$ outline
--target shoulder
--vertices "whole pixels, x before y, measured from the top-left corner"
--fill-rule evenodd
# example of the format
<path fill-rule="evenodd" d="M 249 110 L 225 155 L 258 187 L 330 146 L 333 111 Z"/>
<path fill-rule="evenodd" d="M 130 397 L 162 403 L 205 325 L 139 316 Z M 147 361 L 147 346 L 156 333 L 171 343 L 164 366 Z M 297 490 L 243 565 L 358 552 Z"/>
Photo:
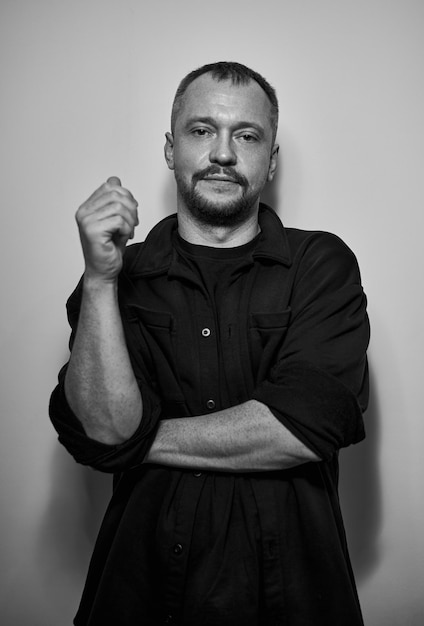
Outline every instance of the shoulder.
<path fill-rule="evenodd" d="M 353 252 L 340 237 L 335 234 L 325 231 L 294 228 L 284 226 L 278 214 L 270 207 L 262 203 L 259 212 L 259 223 L 261 227 L 263 236 L 262 247 L 268 254 L 273 254 L 288 265 L 295 266 L 301 263 L 318 263 L 327 259 L 341 264 L 356 265 L 356 258 Z"/>
<path fill-rule="evenodd" d="M 127 270 L 133 266 L 135 262 L 138 257 L 142 252 L 146 242 L 142 241 L 128 245 L 125 249 L 123 260 L 123 269 Z"/>
<path fill-rule="evenodd" d="M 304 230 L 295 228 L 285 227 L 287 237 L 293 256 L 305 252 L 317 254 L 333 254 L 339 256 L 355 257 L 354 253 L 344 241 L 337 235 L 331 232 L 316 230 Z"/>
<path fill-rule="evenodd" d="M 302 274 L 311 272 L 316 275 L 333 279 L 337 278 L 341 281 L 347 281 L 360 282 L 360 274 L 356 256 L 350 247 L 336 234 L 324 231 L 310 231 L 293 228 L 285 228 L 294 265 Z"/>

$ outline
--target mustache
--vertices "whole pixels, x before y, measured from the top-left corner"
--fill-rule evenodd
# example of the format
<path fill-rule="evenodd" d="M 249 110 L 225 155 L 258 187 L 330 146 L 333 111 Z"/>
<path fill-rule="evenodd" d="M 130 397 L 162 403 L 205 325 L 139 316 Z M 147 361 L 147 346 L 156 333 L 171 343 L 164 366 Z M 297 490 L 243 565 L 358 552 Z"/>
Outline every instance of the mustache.
<path fill-rule="evenodd" d="M 235 182 L 243 186 L 247 186 L 247 179 L 242 175 L 237 172 L 234 168 L 230 167 L 220 167 L 216 165 L 211 165 L 195 173 L 192 177 L 193 186 L 200 180 L 208 176 L 217 175 L 222 175 L 226 176 L 230 178 Z"/>

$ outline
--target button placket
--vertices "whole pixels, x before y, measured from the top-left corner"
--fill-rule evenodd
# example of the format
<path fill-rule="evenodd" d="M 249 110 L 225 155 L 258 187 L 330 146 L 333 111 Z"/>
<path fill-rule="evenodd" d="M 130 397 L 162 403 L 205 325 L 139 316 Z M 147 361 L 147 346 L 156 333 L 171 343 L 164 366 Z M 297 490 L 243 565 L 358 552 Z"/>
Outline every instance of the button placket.
<path fill-rule="evenodd" d="M 210 344 L 209 340 L 208 342 L 204 343 L 203 358 L 200 362 L 204 362 L 208 364 L 208 366 L 215 361 L 212 356 L 215 346 L 213 340 Z M 204 326 L 200 332 L 202 337 L 203 338 L 208 340 L 212 338 L 213 334 L 213 328 L 210 326 Z M 213 411 L 216 407 L 216 401 L 212 398 L 208 398 L 205 402 L 206 407 L 208 411 Z M 211 372 L 208 378 L 208 382 L 215 379 L 215 371 L 213 377 Z M 208 353 L 210 356 L 209 358 L 205 358 Z"/>
<path fill-rule="evenodd" d="M 219 349 L 217 343 L 219 335 L 219 330 L 217 326 L 217 318 L 213 302 L 208 293 L 204 292 L 198 291 L 193 306 L 195 317 L 197 340 L 196 342 L 199 350 L 198 371 L 197 372 L 199 383 L 198 389 L 199 413 L 208 413 L 217 409 L 220 395 L 219 386 L 220 375 L 219 368 Z"/>

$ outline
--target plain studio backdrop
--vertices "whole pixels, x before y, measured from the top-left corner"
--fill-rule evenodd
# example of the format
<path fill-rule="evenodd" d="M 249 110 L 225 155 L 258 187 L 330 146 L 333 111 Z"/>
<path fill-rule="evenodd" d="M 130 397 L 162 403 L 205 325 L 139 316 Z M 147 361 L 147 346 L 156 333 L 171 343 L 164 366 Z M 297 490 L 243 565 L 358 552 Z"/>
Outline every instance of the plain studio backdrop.
<path fill-rule="evenodd" d="M 370 357 L 372 396 L 366 419 L 368 440 L 341 453 L 341 498 L 366 626 L 421 626 L 424 622 L 424 514 L 423 325 L 424 7 L 422 0 L 216 0 L 212 3 L 201 0 L 2 0 L 0 7 L 0 75 L 1 313 L 0 338 L 1 371 L 0 470 L 1 490 L 0 527 L 0 621 L 3 626 L 70 626 L 78 603 L 94 541 L 111 488 L 111 478 L 76 465 L 57 441 L 46 410 L 59 367 L 68 359 L 65 302 L 84 268 L 74 216 L 77 207 L 109 176 L 118 175 L 140 202 L 141 222 L 135 239 L 140 241 L 157 221 L 175 210 L 173 177 L 163 159 L 164 134 L 169 128 L 170 105 L 180 78 L 195 67 L 218 60 L 239 60 L 264 74 L 277 90 L 281 106 L 279 174 L 266 196 L 287 226 L 334 231 L 354 249 L 360 263 L 372 326 Z"/>

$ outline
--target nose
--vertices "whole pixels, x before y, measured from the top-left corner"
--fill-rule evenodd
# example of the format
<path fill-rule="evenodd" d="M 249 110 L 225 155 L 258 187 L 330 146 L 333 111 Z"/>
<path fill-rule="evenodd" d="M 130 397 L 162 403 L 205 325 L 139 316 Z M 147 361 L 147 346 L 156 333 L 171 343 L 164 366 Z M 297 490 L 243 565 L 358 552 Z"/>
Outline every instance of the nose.
<path fill-rule="evenodd" d="M 216 163 L 220 165 L 233 165 L 237 162 L 237 158 L 232 141 L 231 135 L 226 134 L 222 133 L 217 135 L 215 139 L 211 148 L 210 155 L 210 159 L 211 163 Z"/>

